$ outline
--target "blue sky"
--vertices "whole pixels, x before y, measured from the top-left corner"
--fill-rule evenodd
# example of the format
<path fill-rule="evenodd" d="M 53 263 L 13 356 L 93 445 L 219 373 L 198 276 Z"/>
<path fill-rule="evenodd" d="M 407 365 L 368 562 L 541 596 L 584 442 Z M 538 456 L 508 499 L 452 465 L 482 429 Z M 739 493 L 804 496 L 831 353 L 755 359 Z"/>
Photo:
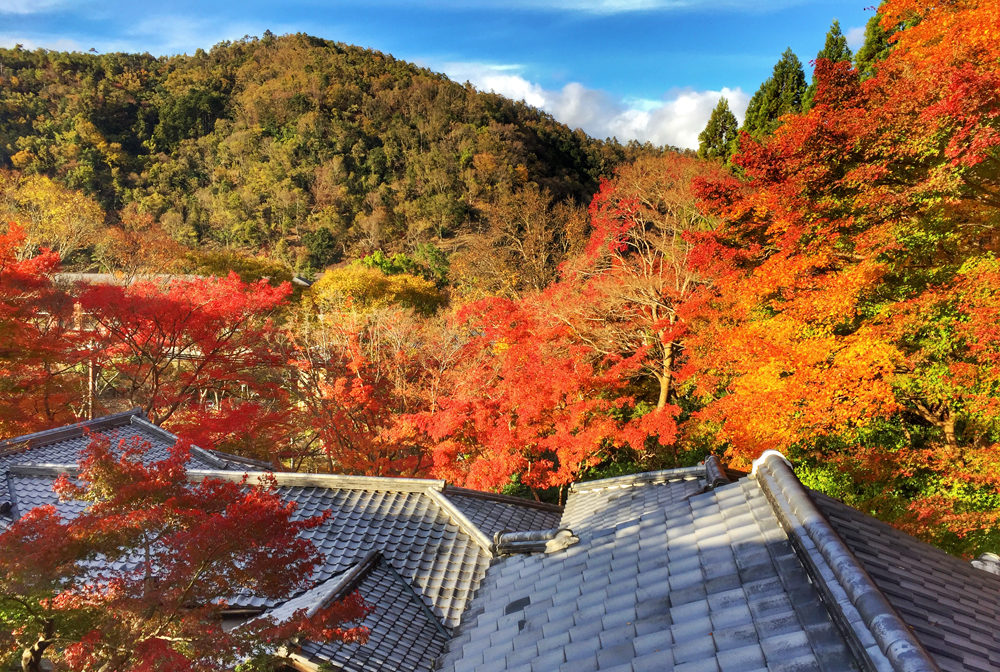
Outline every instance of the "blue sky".
<path fill-rule="evenodd" d="M 832 19 L 838 19 L 853 48 L 859 45 L 870 11 L 861 0 L 375 0 L 360 2 L 329 0 L 264 1 L 260 0 L 182 0 L 159 2 L 108 0 L 0 0 L 0 45 L 68 50 L 145 51 L 158 55 L 185 53 L 269 29 L 275 33 L 301 32 L 371 48 L 447 73 L 453 79 L 527 101 L 552 113 L 559 120 L 597 136 L 691 147 L 721 94 L 727 96 L 738 118 L 785 48 L 792 47 L 806 66 L 820 48 Z"/>

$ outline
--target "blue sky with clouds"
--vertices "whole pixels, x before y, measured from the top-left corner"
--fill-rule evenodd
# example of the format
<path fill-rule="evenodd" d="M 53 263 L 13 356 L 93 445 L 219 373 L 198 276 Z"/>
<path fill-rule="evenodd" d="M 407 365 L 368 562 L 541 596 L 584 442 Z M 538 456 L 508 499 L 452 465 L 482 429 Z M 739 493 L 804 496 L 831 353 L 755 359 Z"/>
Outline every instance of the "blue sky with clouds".
<path fill-rule="evenodd" d="M 830 22 L 836 17 L 855 48 L 871 13 L 862 0 L 375 0 L 363 2 L 336 0 L 181 0 L 158 2 L 110 0 L 0 0 L 0 45 L 68 50 L 147 51 L 156 55 L 186 53 L 250 34 L 300 32 L 371 48 L 447 73 L 453 79 L 520 99 L 547 110 L 559 120 L 595 135 L 691 147 L 721 94 L 727 96 L 738 117 L 786 47 L 791 47 L 806 65 L 821 47 Z"/>

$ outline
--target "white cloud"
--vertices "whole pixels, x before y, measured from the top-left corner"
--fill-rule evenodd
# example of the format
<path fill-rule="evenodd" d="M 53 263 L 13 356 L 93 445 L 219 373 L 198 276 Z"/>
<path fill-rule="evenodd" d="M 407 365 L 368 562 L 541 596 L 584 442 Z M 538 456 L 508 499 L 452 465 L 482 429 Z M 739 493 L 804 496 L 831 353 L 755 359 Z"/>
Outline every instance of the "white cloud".
<path fill-rule="evenodd" d="M 21 36 L 16 36 L 0 33 L 0 47 L 7 48 L 12 48 L 19 44 L 25 49 L 31 51 L 41 48 L 57 51 L 80 51 L 81 47 L 76 41 L 64 38 L 58 38 L 35 40 Z"/>
<path fill-rule="evenodd" d="M 748 12 L 773 11 L 785 7 L 800 4 L 804 0 L 773 0 L 769 1 L 757 0 L 513 0 L 512 4 L 535 7 L 544 6 L 556 9 L 573 10 L 597 14 L 610 14 L 640 11 L 690 9 L 698 10 L 715 9 L 724 9 Z"/>
<path fill-rule="evenodd" d="M 61 7 L 71 5 L 71 0 L 0 0 L 0 14 L 28 14 L 45 13 Z"/>
<path fill-rule="evenodd" d="M 864 44 L 865 36 L 865 26 L 860 26 L 858 27 L 852 27 L 848 29 L 845 35 L 848 44 L 852 49 L 856 50 Z"/>
<path fill-rule="evenodd" d="M 571 11 L 601 15 L 648 11 L 693 10 L 722 10 L 749 13 L 772 12 L 788 7 L 802 4 L 810 0 L 477 0 L 473 3 L 468 0 L 421 0 L 425 4 L 434 4 L 455 7 L 474 7 L 479 8 L 486 6 L 525 9 Z M 393 0 L 381 0 L 392 4 Z M 394 0 L 398 2 L 404 2 L 408 0 Z"/>
<path fill-rule="evenodd" d="M 245 35 L 260 36 L 267 26 L 254 24 L 249 22 L 227 22 L 214 19 L 202 19 L 176 15 L 161 15 L 147 17 L 129 28 L 126 33 L 131 39 L 123 43 L 125 51 L 149 51 L 158 55 L 165 54 L 192 53 L 199 48 L 209 49 L 213 45 L 226 40 L 239 39 Z M 279 35 L 285 32 L 292 32 L 292 28 L 287 26 L 271 24 L 272 31 Z"/>
<path fill-rule="evenodd" d="M 518 100 L 522 100 L 551 114 L 559 121 L 573 128 L 580 127 L 593 137 L 604 138 L 613 136 L 623 143 L 633 139 L 658 145 L 670 145 L 686 148 L 696 148 L 698 135 L 704 128 L 720 97 L 726 97 L 732 110 L 741 123 L 750 97 L 739 88 L 732 89 L 725 87 L 718 91 L 698 91 L 690 89 L 669 92 L 660 100 L 638 99 L 620 99 L 600 90 L 590 89 L 576 82 L 570 83 L 559 90 L 546 89 L 516 73 L 518 66 L 496 66 L 473 63 L 449 63 L 442 68 L 449 76 L 458 81 L 468 80 L 481 90 L 490 91 Z"/>

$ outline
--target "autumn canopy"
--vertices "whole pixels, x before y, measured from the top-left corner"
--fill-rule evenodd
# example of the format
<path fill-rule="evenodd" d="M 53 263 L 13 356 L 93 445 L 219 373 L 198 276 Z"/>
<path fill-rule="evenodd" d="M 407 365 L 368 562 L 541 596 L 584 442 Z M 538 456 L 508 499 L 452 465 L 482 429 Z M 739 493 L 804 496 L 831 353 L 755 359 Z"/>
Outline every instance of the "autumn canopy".
<path fill-rule="evenodd" d="M 1 207 L 8 222 L 0 235 L 0 439 L 137 406 L 153 420 L 195 443 L 270 462 L 274 469 L 445 478 L 456 484 L 559 502 L 576 479 L 693 464 L 713 452 L 737 470 L 771 447 L 793 458 L 802 481 L 958 554 L 1000 550 L 1000 158 L 1000 12 L 995 2 L 886 0 L 868 28 L 869 42 L 853 57 L 836 25 L 809 85 L 795 54 L 784 54 L 739 136 L 724 104 L 702 155 L 634 147 L 627 152 L 590 144 L 559 172 L 524 158 L 530 145 L 549 162 L 556 151 L 539 125 L 487 122 L 474 140 L 437 138 L 459 162 L 446 189 L 418 151 L 393 165 L 361 175 L 372 147 L 297 174 L 313 199 L 300 216 L 292 187 L 267 186 L 255 208 L 218 197 L 231 187 L 248 199 L 245 115 L 259 108 L 263 85 L 239 79 L 249 106 L 211 130 L 159 135 L 162 162 L 120 195 L 111 178 L 77 192 L 62 167 L 45 170 L 38 153 L 18 155 L 22 173 L 3 172 Z M 225 53 L 258 62 L 260 48 L 298 58 L 310 48 L 296 36 L 257 46 L 232 44 Z M 169 187 L 177 165 L 202 166 L 210 154 L 220 167 L 193 191 Z M 115 284 L 96 284 L 56 275 L 84 261 L 118 275 Z M 287 283 L 293 269 L 308 275 L 328 266 L 321 280 L 307 289 Z M 390 105 L 381 88 L 369 102 L 371 128 L 390 116 L 372 100 Z M 313 128 L 289 107 L 284 138 Z M 111 194 L 134 199 L 121 210 L 99 210 Z M 329 90 L 309 124 L 341 103 Z M 308 262 L 292 263 L 289 245 L 310 249 Z M 485 99 L 452 90 L 460 98 L 475 112 Z M 775 99 L 783 77 L 798 89 Z M 515 153 L 500 140 L 521 137 Z"/>

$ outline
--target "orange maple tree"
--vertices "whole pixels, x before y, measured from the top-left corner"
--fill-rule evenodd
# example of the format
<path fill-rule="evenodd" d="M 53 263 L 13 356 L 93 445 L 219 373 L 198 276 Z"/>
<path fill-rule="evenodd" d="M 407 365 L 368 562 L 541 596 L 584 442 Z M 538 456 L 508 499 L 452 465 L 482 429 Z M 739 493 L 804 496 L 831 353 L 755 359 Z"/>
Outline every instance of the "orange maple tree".
<path fill-rule="evenodd" d="M 1000 495 L 992 478 L 1000 433 L 991 408 L 997 364 L 989 356 L 996 340 L 988 321 L 995 290 L 996 218 L 1000 202 L 1000 75 L 993 36 L 999 24 L 994 2 L 963 2 L 932 6 L 907 0 L 888 0 L 880 9 L 885 27 L 912 26 L 894 33 L 895 46 L 872 78 L 862 81 L 847 63 L 816 62 L 818 93 L 808 114 L 788 116 L 773 136 L 757 141 L 744 136 L 736 162 L 747 178 L 706 181 L 699 188 L 708 208 L 725 222 L 703 252 L 732 258 L 732 271 L 719 280 L 713 315 L 699 331 L 697 365 L 703 393 L 716 397 L 701 416 L 718 423 L 735 459 L 748 462 L 764 448 L 778 448 L 810 458 L 813 464 L 839 464 L 856 479 L 855 502 L 939 542 L 977 532 L 981 541 L 998 519 L 995 498 Z"/>

